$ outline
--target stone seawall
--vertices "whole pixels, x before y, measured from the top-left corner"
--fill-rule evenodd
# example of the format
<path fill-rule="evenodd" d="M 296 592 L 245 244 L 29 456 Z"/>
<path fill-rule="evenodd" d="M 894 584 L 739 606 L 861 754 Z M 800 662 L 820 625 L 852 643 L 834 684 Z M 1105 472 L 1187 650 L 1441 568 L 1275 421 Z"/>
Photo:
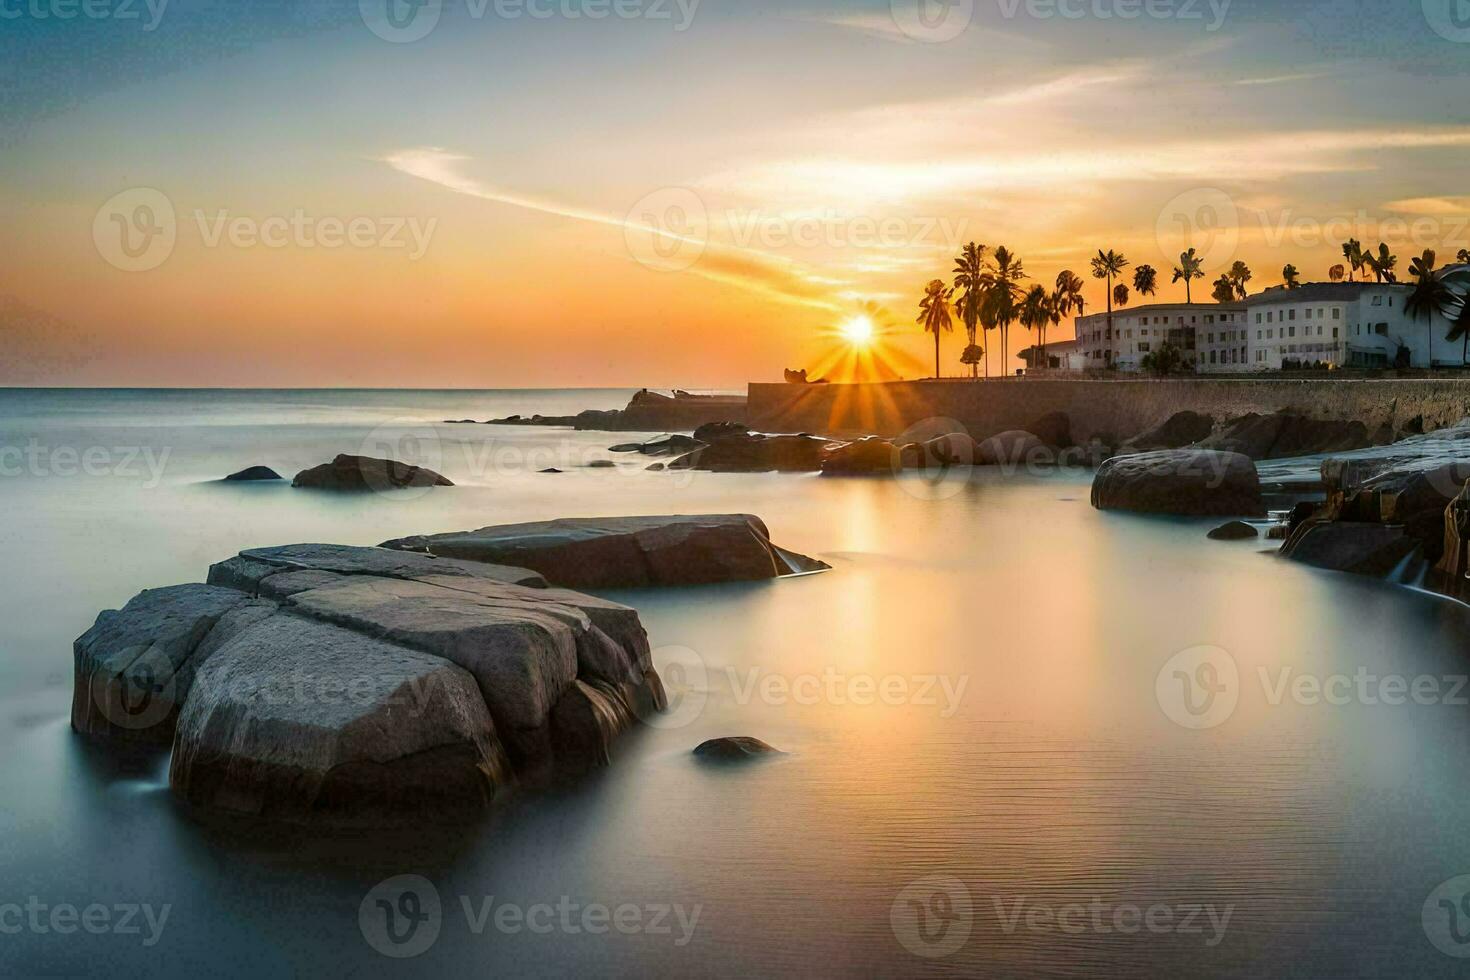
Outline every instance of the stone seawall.
<path fill-rule="evenodd" d="M 1287 410 L 1314 418 L 1364 421 L 1370 432 L 1387 423 L 1398 432 L 1420 417 L 1426 431 L 1450 425 L 1470 415 L 1470 380 L 1205 379 L 1098 381 L 1059 379 L 1015 379 L 975 382 L 959 381 L 842 385 L 750 384 L 747 414 L 750 427 L 767 432 L 810 432 L 837 437 L 871 433 L 893 438 L 926 419 L 943 418 L 959 421 L 976 439 L 1027 426 L 1047 412 L 1066 412 L 1071 419 L 1074 437 L 1081 442 L 1096 434 L 1123 440 L 1158 424 L 1179 411 L 1192 410 L 1222 419 Z"/>

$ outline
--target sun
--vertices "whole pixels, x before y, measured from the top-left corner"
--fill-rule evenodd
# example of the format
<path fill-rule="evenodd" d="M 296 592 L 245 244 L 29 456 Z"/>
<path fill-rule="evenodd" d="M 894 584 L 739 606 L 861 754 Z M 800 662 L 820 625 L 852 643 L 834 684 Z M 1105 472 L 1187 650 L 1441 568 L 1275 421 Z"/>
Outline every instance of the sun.
<path fill-rule="evenodd" d="M 840 328 L 841 335 L 850 343 L 855 346 L 864 347 L 871 345 L 875 338 L 875 328 L 873 322 L 867 315 L 859 314 L 845 322 Z"/>

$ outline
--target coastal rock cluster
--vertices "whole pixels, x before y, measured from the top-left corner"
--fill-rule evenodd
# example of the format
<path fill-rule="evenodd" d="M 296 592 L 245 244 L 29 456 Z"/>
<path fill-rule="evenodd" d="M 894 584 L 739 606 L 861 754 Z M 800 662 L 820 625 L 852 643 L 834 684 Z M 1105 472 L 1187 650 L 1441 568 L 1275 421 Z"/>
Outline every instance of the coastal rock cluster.
<path fill-rule="evenodd" d="M 453 487 L 452 481 L 428 468 L 397 461 L 357 455 L 340 454 L 331 461 L 300 471 L 293 479 L 292 486 L 298 488 L 349 492 L 386 491 L 420 487 Z M 227 476 L 221 482 L 234 483 L 281 482 L 284 478 L 270 467 L 257 464 Z"/>
<path fill-rule="evenodd" d="M 828 566 L 775 547 L 758 518 L 741 516 L 553 522 L 422 539 L 424 551 L 309 544 L 247 550 L 210 568 L 206 582 L 143 591 L 119 610 L 104 611 L 74 645 L 73 729 L 106 743 L 172 747 L 169 782 L 176 798 L 202 810 L 299 822 L 363 823 L 466 816 L 484 812 L 501 792 L 516 784 L 575 774 L 606 763 L 617 735 L 666 705 L 644 628 L 634 608 L 557 586 L 576 579 L 625 584 L 664 584 L 769 577 Z M 431 548 L 489 557 L 502 552 L 546 569 L 552 577 L 530 568 L 429 553 Z"/>

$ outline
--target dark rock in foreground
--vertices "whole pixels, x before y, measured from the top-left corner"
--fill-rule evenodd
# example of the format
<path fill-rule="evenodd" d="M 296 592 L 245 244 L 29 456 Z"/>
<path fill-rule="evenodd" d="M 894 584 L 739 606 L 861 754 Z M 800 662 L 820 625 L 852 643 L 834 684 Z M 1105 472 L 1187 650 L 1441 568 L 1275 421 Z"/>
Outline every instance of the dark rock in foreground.
<path fill-rule="evenodd" d="M 612 446 L 609 451 L 617 453 L 636 453 L 653 456 L 684 454 L 699 448 L 704 444 L 692 437 L 674 433 L 662 439 L 643 443 L 631 443 Z"/>
<path fill-rule="evenodd" d="M 1210 531 L 1208 537 L 1213 540 L 1233 541 L 1259 538 L 1259 532 L 1253 525 L 1240 521 L 1233 521 L 1222 525 Z"/>
<path fill-rule="evenodd" d="M 1259 479 L 1253 462 L 1240 454 L 1195 450 L 1172 450 L 1113 457 L 1099 467 L 1092 486 L 1092 505 L 1101 510 L 1115 509 L 1149 513 L 1194 516 L 1223 516 L 1258 517 L 1265 516 Z"/>
<path fill-rule="evenodd" d="M 264 466 L 253 466 L 229 475 L 224 478 L 224 482 L 255 482 L 278 481 L 285 479 L 271 468 Z"/>
<path fill-rule="evenodd" d="M 1280 556 L 1320 568 L 1381 577 L 1389 574 L 1418 547 L 1417 542 L 1406 535 L 1403 526 L 1348 521 L 1336 522 L 1313 521 L 1293 533 L 1282 548 Z"/>
<path fill-rule="evenodd" d="M 785 753 L 756 738 L 739 736 L 720 738 L 706 741 L 692 751 L 695 756 L 705 759 L 719 761 L 741 761 Z"/>
<path fill-rule="evenodd" d="M 293 482 L 293 487 L 342 491 L 381 491 L 421 487 L 450 487 L 455 485 L 445 477 L 426 468 L 396 461 L 342 454 L 330 462 L 298 473 Z"/>
<path fill-rule="evenodd" d="M 828 568 L 827 564 L 774 546 L 764 523 L 752 515 L 685 516 L 566 519 L 519 525 L 492 526 L 473 531 L 407 538 L 386 542 L 382 547 L 471 562 L 490 562 L 533 569 L 558 585 L 574 588 L 618 588 L 688 585 L 765 579 Z"/>
<path fill-rule="evenodd" d="M 145 591 L 121 610 L 104 612 L 76 644 L 73 727 L 102 739 L 174 744 L 169 783 L 178 799 L 205 810 L 305 822 L 357 823 L 483 813 L 499 792 L 517 782 L 575 773 L 606 762 L 616 735 L 666 704 L 636 610 L 567 590 L 526 588 L 502 580 L 516 574 L 500 568 L 371 548 L 303 545 L 249 551 L 211 568 L 211 583 Z"/>

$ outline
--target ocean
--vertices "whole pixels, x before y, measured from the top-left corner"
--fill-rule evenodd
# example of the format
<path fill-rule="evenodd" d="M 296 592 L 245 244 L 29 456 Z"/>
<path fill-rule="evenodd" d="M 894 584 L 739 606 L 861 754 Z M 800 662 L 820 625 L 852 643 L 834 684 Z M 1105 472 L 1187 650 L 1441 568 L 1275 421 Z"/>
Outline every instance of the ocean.
<path fill-rule="evenodd" d="M 196 391 L 0 390 L 0 534 L 7 568 L 0 603 L 0 974 L 430 976 L 847 975 L 1436 977 L 1463 975 L 1470 914 L 1458 876 L 1469 874 L 1470 724 L 1466 606 L 1412 589 L 1276 561 L 1271 542 L 1208 542 L 1209 521 L 1100 513 L 1089 505 L 1090 472 L 981 470 L 945 481 L 658 472 L 607 447 L 651 435 L 441 424 L 446 420 L 621 407 L 631 391 Z M 351 833 L 218 826 L 181 810 L 167 791 L 165 755 L 122 757 L 71 732 L 72 639 L 142 589 L 202 579 L 209 565 L 244 548 L 310 541 L 372 545 L 389 538 L 556 517 L 706 512 L 759 514 L 782 546 L 829 561 L 827 574 L 761 583 L 607 594 L 640 609 L 673 703 L 665 718 L 620 740 L 612 766 L 569 788 L 515 795 L 483 825 Z M 218 480 L 256 463 L 290 475 L 342 452 L 394 455 L 444 472 L 457 487 L 348 497 Z M 375 887 L 404 874 L 428 883 L 417 956 L 383 942 L 370 921 Z M 788 754 L 740 769 L 702 767 L 689 753 L 705 738 L 755 735 Z M 1183 694 L 1191 677 L 1207 682 L 1203 701 Z"/>

